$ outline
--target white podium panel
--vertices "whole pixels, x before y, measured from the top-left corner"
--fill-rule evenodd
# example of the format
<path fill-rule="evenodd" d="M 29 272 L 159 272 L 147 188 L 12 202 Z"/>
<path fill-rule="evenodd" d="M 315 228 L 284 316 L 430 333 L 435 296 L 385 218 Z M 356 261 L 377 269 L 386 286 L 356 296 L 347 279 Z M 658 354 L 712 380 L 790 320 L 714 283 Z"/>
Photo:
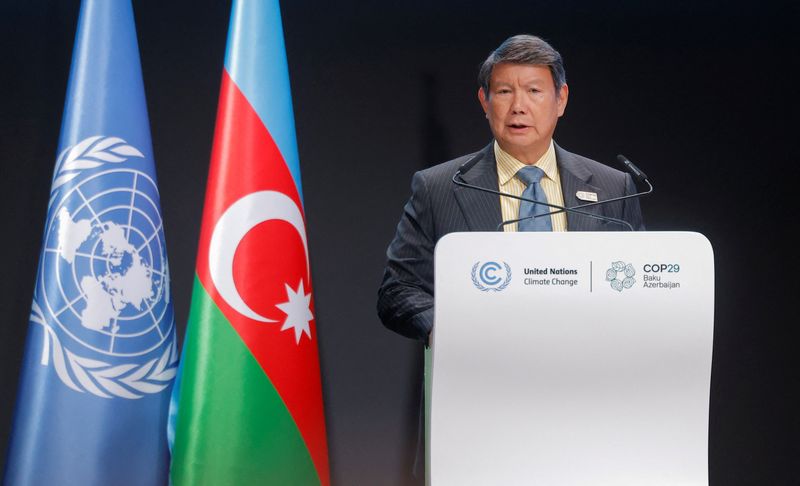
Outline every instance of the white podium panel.
<path fill-rule="evenodd" d="M 435 486 L 500 485 L 614 485 L 708 485 L 708 418 L 713 326 L 714 279 L 713 256 L 709 241 L 697 233 L 497 233 L 454 233 L 443 238 L 436 247 L 435 292 L 436 299 L 428 409 L 428 483 Z"/>

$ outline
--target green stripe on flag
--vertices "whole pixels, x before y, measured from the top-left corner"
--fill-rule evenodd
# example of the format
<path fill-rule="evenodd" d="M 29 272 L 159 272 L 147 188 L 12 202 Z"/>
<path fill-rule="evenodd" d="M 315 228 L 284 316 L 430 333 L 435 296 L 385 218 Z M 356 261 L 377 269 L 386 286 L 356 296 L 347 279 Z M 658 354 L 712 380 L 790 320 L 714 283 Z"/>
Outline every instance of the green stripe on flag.
<path fill-rule="evenodd" d="M 184 355 L 175 446 L 172 459 L 171 478 L 174 486 L 223 485 L 255 485 L 308 486 L 321 484 L 308 450 L 294 421 L 280 396 L 245 344 L 196 278 L 193 293 Z"/>

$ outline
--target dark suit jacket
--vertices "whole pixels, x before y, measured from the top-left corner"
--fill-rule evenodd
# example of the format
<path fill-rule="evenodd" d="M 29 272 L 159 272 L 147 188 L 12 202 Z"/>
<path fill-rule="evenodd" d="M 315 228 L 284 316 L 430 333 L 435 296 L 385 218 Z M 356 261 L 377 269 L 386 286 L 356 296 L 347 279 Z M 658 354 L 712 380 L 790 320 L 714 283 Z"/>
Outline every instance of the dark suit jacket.
<path fill-rule="evenodd" d="M 426 341 L 433 324 L 433 257 L 435 244 L 443 236 L 452 232 L 475 231 L 496 231 L 502 220 L 499 196 L 455 185 L 451 179 L 458 168 L 476 154 L 470 154 L 416 173 L 412 180 L 412 194 L 404 209 L 396 234 L 387 251 L 387 263 L 382 284 L 379 290 L 378 313 L 385 326 L 405 336 Z M 600 201 L 634 193 L 636 189 L 630 175 L 581 156 L 565 151 L 556 144 L 555 149 L 565 206 L 570 207 L 582 204 L 575 196 L 578 191 L 596 192 Z M 497 190 L 498 178 L 493 142 L 481 150 L 482 159 L 462 176 L 470 184 Z M 628 221 L 637 230 L 644 230 L 638 198 L 585 208 L 587 212 Z M 567 213 L 567 226 L 569 231 L 617 231 L 625 228 L 617 224 L 604 222 L 584 215 Z"/>

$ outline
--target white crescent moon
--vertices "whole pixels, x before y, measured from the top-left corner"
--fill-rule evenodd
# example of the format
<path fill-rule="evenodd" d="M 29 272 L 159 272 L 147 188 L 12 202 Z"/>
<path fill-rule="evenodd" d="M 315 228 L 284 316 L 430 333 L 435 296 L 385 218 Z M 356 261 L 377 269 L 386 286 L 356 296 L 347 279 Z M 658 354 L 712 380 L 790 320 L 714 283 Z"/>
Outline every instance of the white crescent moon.
<path fill-rule="evenodd" d="M 244 236 L 256 225 L 269 220 L 282 220 L 292 225 L 301 237 L 304 247 L 306 259 L 306 268 L 310 270 L 308 248 L 304 223 L 302 214 L 295 202 L 285 194 L 274 191 L 262 191 L 249 194 L 236 201 L 220 217 L 213 231 L 209 246 L 209 269 L 212 281 L 220 295 L 234 310 L 251 319 L 263 322 L 278 322 L 259 315 L 246 304 L 236 289 L 233 276 L 233 262 L 235 252 Z"/>

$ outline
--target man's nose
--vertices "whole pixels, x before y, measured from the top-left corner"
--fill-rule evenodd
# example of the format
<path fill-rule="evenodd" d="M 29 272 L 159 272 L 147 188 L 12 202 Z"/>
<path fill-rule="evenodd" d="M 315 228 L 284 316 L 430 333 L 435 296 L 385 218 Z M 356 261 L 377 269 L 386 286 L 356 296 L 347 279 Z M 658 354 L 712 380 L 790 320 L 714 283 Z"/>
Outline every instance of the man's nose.
<path fill-rule="evenodd" d="M 524 114 L 525 112 L 524 100 L 521 93 L 515 91 L 513 96 L 511 108 L 513 114 Z"/>

